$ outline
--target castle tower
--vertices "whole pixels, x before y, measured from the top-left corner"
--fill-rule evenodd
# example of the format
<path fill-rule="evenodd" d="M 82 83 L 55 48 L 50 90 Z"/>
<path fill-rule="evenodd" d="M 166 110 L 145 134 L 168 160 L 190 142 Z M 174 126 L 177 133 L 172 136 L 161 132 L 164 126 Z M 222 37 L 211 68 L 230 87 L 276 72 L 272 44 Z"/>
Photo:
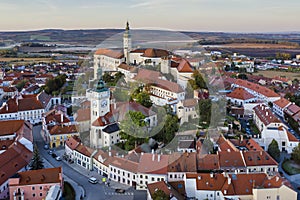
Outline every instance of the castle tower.
<path fill-rule="evenodd" d="M 129 26 L 129 22 L 127 20 L 125 32 L 123 36 L 123 45 L 124 55 L 126 63 L 126 64 L 130 64 L 130 52 L 132 47 L 131 40 L 130 30 Z"/>

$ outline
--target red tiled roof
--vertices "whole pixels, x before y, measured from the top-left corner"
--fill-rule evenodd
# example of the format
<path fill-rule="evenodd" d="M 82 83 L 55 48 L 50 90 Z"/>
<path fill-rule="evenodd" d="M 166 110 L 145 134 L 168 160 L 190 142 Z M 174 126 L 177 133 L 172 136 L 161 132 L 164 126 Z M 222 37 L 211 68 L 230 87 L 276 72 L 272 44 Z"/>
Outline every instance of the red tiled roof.
<path fill-rule="evenodd" d="M 138 172 L 143 173 L 164 174 L 166 174 L 168 170 L 169 160 L 169 155 L 160 155 L 148 153 L 145 153 L 141 155 L 140 161 L 138 167 Z"/>
<path fill-rule="evenodd" d="M 75 120 L 75 121 L 79 122 L 92 120 L 91 119 L 91 115 L 90 111 L 91 112 L 90 108 L 86 108 L 88 109 L 78 109 L 77 114 L 77 116 Z"/>
<path fill-rule="evenodd" d="M 0 155 L 0 161 L 1 159 L 0 166 L 0 185 L 1 185 L 17 172 L 23 168 L 28 165 L 32 157 L 32 152 L 28 150 L 25 146 L 18 142 L 14 142 L 6 151 L 1 154 Z"/>
<path fill-rule="evenodd" d="M 122 52 L 118 51 L 116 51 L 108 49 L 98 49 L 95 53 L 95 55 L 103 55 L 114 58 L 119 59 L 123 58 L 124 56 Z"/>
<path fill-rule="evenodd" d="M 84 144 L 79 144 L 75 149 L 76 151 L 88 157 L 90 157 L 94 150 L 90 148 L 83 145 Z"/>
<path fill-rule="evenodd" d="M 117 67 L 123 69 L 127 71 L 134 72 L 138 69 L 137 68 L 126 64 L 124 63 L 122 63 Z"/>
<path fill-rule="evenodd" d="M 93 123 L 92 121 L 92 126 L 103 126 L 114 123 L 115 121 L 114 117 L 112 113 L 113 112 L 109 112 L 103 116 L 98 117 Z"/>
<path fill-rule="evenodd" d="M 220 167 L 222 168 L 235 167 L 244 167 L 246 166 L 243 160 L 243 159 L 242 155 L 240 151 L 229 151 L 231 152 L 225 151 L 221 151 L 217 153 L 219 154 Z"/>
<path fill-rule="evenodd" d="M 114 166 L 115 167 L 119 167 L 117 168 L 123 169 L 130 172 L 137 173 L 138 171 L 139 165 L 140 164 L 126 159 L 125 158 L 113 157 L 112 158 L 110 165 Z"/>
<path fill-rule="evenodd" d="M 293 103 L 291 104 L 286 108 L 285 112 L 290 115 L 292 116 L 299 112 L 300 112 L 300 107 Z"/>
<path fill-rule="evenodd" d="M 250 82 L 245 80 L 239 79 L 238 78 L 235 82 L 235 84 L 241 87 L 247 88 L 251 90 L 261 94 L 267 97 L 279 97 L 279 95 L 277 93 L 270 89 L 259 85 L 255 83 Z"/>
<path fill-rule="evenodd" d="M 80 140 L 77 136 L 73 136 L 73 137 L 68 138 L 66 142 L 66 145 L 72 150 L 76 149 L 79 144 L 80 144 Z"/>
<path fill-rule="evenodd" d="M 288 140 L 291 142 L 299 142 L 299 141 L 293 134 L 288 131 L 287 132 Z"/>
<path fill-rule="evenodd" d="M 278 164 L 268 153 L 263 150 L 261 151 L 245 151 L 243 152 L 244 158 L 245 161 L 247 166 L 258 166 L 273 165 L 277 166 Z"/>
<path fill-rule="evenodd" d="M 216 154 L 208 154 L 204 156 L 199 158 L 198 161 L 198 170 L 211 170 L 215 169 L 216 170 L 220 169 L 219 160 L 219 156 Z"/>
<path fill-rule="evenodd" d="M 187 73 L 192 73 L 193 71 L 193 70 L 190 64 L 187 60 L 183 59 L 182 59 L 177 68 L 178 72 Z"/>
<path fill-rule="evenodd" d="M 266 126 L 272 123 L 279 123 L 281 122 L 272 112 L 270 108 L 263 104 L 260 104 L 253 108 L 254 111 L 256 115 L 262 122 L 265 126 Z"/>
<path fill-rule="evenodd" d="M 161 49 L 148 48 L 148 50 L 147 48 L 142 56 L 145 57 L 158 58 L 165 57 L 169 56 L 170 53 L 168 51 Z"/>
<path fill-rule="evenodd" d="M 62 182 L 62 168 L 60 167 L 56 167 L 58 168 L 48 168 L 36 170 L 32 170 L 21 172 L 18 173 L 19 177 L 19 184 L 15 184 L 18 185 L 33 185 L 40 184 L 59 183 L 61 186 Z"/>
<path fill-rule="evenodd" d="M 182 102 L 184 107 L 193 107 L 198 105 L 198 103 L 197 99 L 192 98 L 194 99 L 186 99 L 182 101 L 184 102 Z"/>
<path fill-rule="evenodd" d="M 283 109 L 284 108 L 290 104 L 291 102 L 288 100 L 284 98 L 280 98 L 280 99 L 273 102 L 273 104 L 274 104 Z"/>
<path fill-rule="evenodd" d="M 162 181 L 158 181 L 160 182 L 150 183 L 152 184 L 147 184 L 147 188 L 152 198 L 156 191 L 160 190 L 164 192 L 167 196 L 171 198 L 174 197 L 178 200 L 182 200 L 185 199 L 185 198 L 177 192 L 174 188 L 169 186 L 166 182 Z"/>
<path fill-rule="evenodd" d="M 227 97 L 236 99 L 245 100 L 251 99 L 255 98 L 255 96 L 246 91 L 244 88 L 236 88 L 235 90 L 230 93 L 226 95 Z"/>
<path fill-rule="evenodd" d="M 15 134 L 13 133 L 19 134 L 23 131 L 24 121 L 25 120 L 9 120 L 5 121 L 0 121 L 0 136 L 8 135 Z"/>
<path fill-rule="evenodd" d="M 52 126 L 48 127 L 50 135 L 58 135 L 65 134 L 78 133 L 77 127 L 74 125 L 54 125 L 56 126 Z"/>
<path fill-rule="evenodd" d="M 196 155 L 196 153 L 182 153 L 184 154 L 178 153 L 172 153 L 169 157 L 168 173 L 169 172 L 197 172 Z"/>

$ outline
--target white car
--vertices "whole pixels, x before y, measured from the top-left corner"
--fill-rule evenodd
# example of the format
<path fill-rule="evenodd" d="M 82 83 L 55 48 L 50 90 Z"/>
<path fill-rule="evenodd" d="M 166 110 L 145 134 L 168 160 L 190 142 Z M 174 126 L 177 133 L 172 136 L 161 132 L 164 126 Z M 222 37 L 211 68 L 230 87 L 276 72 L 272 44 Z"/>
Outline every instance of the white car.
<path fill-rule="evenodd" d="M 98 181 L 95 177 L 91 177 L 87 180 L 91 183 L 94 184 L 98 183 Z"/>
<path fill-rule="evenodd" d="M 61 161 L 63 159 L 59 156 L 58 155 L 55 159 L 58 161 Z"/>

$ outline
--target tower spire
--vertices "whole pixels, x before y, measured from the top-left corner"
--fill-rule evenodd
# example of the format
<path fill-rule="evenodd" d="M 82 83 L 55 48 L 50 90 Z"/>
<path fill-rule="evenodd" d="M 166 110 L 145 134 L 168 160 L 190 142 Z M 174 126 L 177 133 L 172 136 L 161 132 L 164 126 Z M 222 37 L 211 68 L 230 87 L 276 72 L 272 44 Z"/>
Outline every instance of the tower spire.
<path fill-rule="evenodd" d="M 127 20 L 126 27 L 126 31 L 129 31 L 130 30 L 129 26 L 129 22 Z"/>

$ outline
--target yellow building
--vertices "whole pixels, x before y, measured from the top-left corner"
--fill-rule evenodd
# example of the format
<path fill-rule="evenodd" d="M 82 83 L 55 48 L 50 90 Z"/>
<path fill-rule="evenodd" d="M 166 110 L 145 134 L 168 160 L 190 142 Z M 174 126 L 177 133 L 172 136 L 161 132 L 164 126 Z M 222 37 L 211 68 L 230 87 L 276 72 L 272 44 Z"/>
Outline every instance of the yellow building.
<path fill-rule="evenodd" d="M 62 146 L 64 146 L 67 139 L 75 135 L 79 137 L 79 133 L 77 127 L 74 125 L 54 125 L 56 126 L 52 126 L 48 127 L 46 135 L 47 135 L 50 147 L 50 148 L 54 148 Z"/>

